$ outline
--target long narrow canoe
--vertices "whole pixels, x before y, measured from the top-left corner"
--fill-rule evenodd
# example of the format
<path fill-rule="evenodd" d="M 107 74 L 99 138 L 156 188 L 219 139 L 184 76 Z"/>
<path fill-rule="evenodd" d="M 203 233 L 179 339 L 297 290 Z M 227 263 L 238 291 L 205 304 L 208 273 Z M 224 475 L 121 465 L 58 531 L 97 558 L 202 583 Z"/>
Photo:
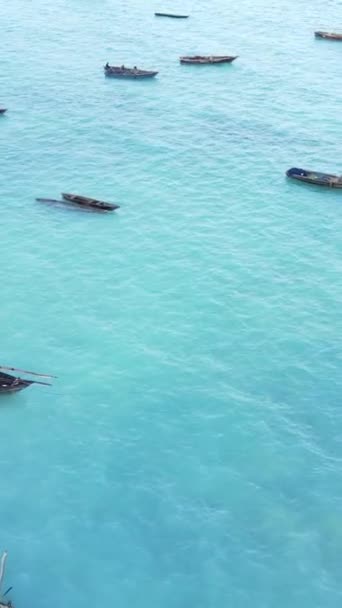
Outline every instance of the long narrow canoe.
<path fill-rule="evenodd" d="M 87 197 L 83 197 L 78 195 L 64 194 L 62 200 L 55 199 L 51 198 L 36 198 L 36 201 L 39 202 L 51 204 L 66 204 L 70 206 L 74 205 L 81 208 L 88 210 L 113 211 L 119 207 L 119 205 L 103 202 L 96 199 L 91 199 Z"/>
<path fill-rule="evenodd" d="M 290 178 L 307 183 L 341 189 L 342 187 L 342 177 L 332 174 L 328 174 L 320 172 L 312 171 L 307 170 L 299 168 L 292 168 L 286 171 L 286 175 Z"/>
<path fill-rule="evenodd" d="M 179 19 L 184 19 L 189 17 L 189 15 L 181 15 L 172 13 L 156 12 L 155 11 L 155 16 L 167 17 Z"/>
<path fill-rule="evenodd" d="M 62 193 L 62 198 L 63 196 L 64 201 L 70 202 L 82 206 L 86 207 L 95 208 L 104 211 L 113 211 L 119 208 L 119 205 L 114 204 L 101 201 L 97 199 L 92 198 L 74 194 Z"/>
<path fill-rule="evenodd" d="M 133 68 L 127 68 L 124 66 L 111 66 L 108 64 L 104 66 L 105 75 L 109 77 L 120 78 L 125 78 L 140 79 L 151 78 L 155 77 L 158 73 L 157 71 L 146 70 L 142 70 L 135 67 Z"/>
<path fill-rule="evenodd" d="M 201 65 L 208 64 L 213 64 L 230 63 L 234 61 L 238 56 L 184 56 L 180 58 L 180 63 L 185 64 L 197 64 Z"/>
<path fill-rule="evenodd" d="M 316 37 L 325 39 L 336 40 L 342 41 L 342 34 L 333 33 L 321 31 L 316 31 L 315 34 Z"/>

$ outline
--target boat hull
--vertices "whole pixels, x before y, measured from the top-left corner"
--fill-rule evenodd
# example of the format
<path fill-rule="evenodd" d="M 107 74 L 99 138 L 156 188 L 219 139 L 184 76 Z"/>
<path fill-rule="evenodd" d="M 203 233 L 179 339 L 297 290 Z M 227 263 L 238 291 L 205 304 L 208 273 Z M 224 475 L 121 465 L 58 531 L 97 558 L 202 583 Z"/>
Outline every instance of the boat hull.
<path fill-rule="evenodd" d="M 0 375 L 0 394 L 18 392 L 26 388 L 31 385 L 33 381 L 26 380 L 1 372 Z M 0 607 L 1 608 L 1 604 Z"/>
<path fill-rule="evenodd" d="M 123 69 L 118 66 L 112 66 L 108 68 L 105 67 L 104 70 L 105 74 L 107 77 L 123 79 L 146 79 L 155 77 L 159 73 L 156 71 L 141 70 L 128 68 Z"/>
<path fill-rule="evenodd" d="M 306 169 L 290 168 L 286 173 L 287 177 L 303 182 L 315 185 L 323 186 L 333 188 L 342 189 L 342 179 L 337 176 L 333 174 L 327 174 L 319 172 L 304 170 Z"/>
<path fill-rule="evenodd" d="M 238 57 L 236 56 L 195 56 L 191 57 L 180 57 L 180 64 L 197 65 L 207 65 L 214 64 L 231 63 Z"/>
<path fill-rule="evenodd" d="M 342 34 L 330 33 L 331 32 L 316 31 L 315 34 L 316 37 L 326 39 L 338 41 L 342 41 Z"/>
<path fill-rule="evenodd" d="M 108 203 L 95 199 L 74 194 L 62 193 L 62 197 L 64 201 L 78 205 L 85 208 L 91 208 L 103 211 L 113 211 L 119 208 L 119 205 Z"/>
<path fill-rule="evenodd" d="M 7 110 L 6 108 L 0 108 L 0 114 L 4 114 Z"/>
<path fill-rule="evenodd" d="M 178 19 L 185 19 L 189 17 L 189 15 L 180 15 L 167 13 L 155 12 L 155 16 L 166 17 Z"/>

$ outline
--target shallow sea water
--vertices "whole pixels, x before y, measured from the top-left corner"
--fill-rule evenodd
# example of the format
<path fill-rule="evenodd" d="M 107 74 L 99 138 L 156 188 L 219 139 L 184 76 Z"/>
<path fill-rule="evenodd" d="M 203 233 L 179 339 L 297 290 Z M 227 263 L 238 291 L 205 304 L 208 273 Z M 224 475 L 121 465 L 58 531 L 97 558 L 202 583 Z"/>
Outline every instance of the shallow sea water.
<path fill-rule="evenodd" d="M 341 263 L 342 193 L 287 182 L 284 173 L 290 165 L 341 173 L 341 44 L 313 39 L 314 29 L 336 30 L 342 21 L 342 2 L 241 0 L 237 5 L 220 0 L 161 4 L 135 0 L 120 3 L 83 0 L 14 0 L 0 5 L 1 38 L 0 105 L 10 108 L 0 121 L 1 187 L 1 363 L 58 374 L 52 388 L 33 387 L 15 396 L 1 398 L 0 515 L 0 547 L 10 551 L 6 583 L 14 586 L 12 596 L 17 608 L 112 606 L 119 608 L 251 608 L 333 608 L 341 605 L 342 503 L 341 480 Z M 103 215 L 38 204 L 35 196 L 58 198 L 60 191 L 76 192 L 120 203 L 117 214 Z M 106 61 L 160 70 L 154 82 L 105 80 L 102 68 Z M 233 65 L 201 67 L 178 65 L 179 54 L 239 54 Z M 192 14 L 187 21 L 156 19 L 153 12 L 163 8 Z"/>

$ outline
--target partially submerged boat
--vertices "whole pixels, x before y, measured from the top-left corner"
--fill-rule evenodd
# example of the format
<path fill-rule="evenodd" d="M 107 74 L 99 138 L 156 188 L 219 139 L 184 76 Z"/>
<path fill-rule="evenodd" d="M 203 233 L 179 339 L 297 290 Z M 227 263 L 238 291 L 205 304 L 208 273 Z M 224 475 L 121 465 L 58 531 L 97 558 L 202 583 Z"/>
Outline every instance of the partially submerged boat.
<path fill-rule="evenodd" d="M 123 65 L 121 66 L 111 66 L 107 63 L 104 67 L 105 75 L 109 77 L 119 78 L 123 78 L 142 79 L 155 77 L 158 73 L 157 71 L 143 70 L 139 69 L 136 67 L 132 68 L 128 68 Z"/>
<path fill-rule="evenodd" d="M 159 12 L 155 12 L 155 16 L 167 17 L 179 19 L 184 19 L 189 17 L 189 15 L 183 15 L 171 13 Z"/>
<path fill-rule="evenodd" d="M 36 201 L 41 202 L 47 203 L 68 204 L 74 205 L 82 208 L 88 210 L 109 211 L 113 211 L 119 208 L 119 205 L 114 204 L 102 201 L 92 198 L 74 194 L 62 193 L 62 200 L 55 199 L 49 198 L 36 198 Z"/>
<path fill-rule="evenodd" d="M 333 33 L 321 31 L 316 31 L 315 34 L 316 37 L 325 39 L 336 40 L 342 40 L 342 34 Z"/>
<path fill-rule="evenodd" d="M 6 373 L 2 371 L 3 369 L 16 371 L 30 375 L 35 375 L 45 377 L 54 377 L 46 374 L 39 374 L 34 372 L 30 372 L 25 370 L 19 370 L 15 368 L 11 368 L 0 366 L 0 393 L 9 393 L 18 392 L 34 384 L 38 384 L 47 386 L 51 386 L 51 383 L 44 382 L 30 379 L 24 379 L 19 376 Z"/>
<path fill-rule="evenodd" d="M 7 552 L 4 552 L 1 557 L 0 562 L 0 608 L 14 608 L 14 607 L 11 601 L 4 598 L 8 595 L 7 594 L 12 590 L 12 587 L 10 587 L 6 590 L 4 594 L 2 594 L 1 587 L 2 589 L 2 584 L 5 572 L 5 565 L 7 557 Z"/>
<path fill-rule="evenodd" d="M 185 64 L 213 64 L 230 63 L 234 61 L 238 56 L 200 56 L 186 56 L 180 57 L 180 63 Z"/>
<path fill-rule="evenodd" d="M 312 184 L 330 187 L 335 188 L 342 188 L 342 176 L 338 176 L 333 174 L 329 174 L 320 172 L 312 171 L 294 167 L 287 170 L 286 175 L 290 178 L 295 179 L 299 181 L 306 182 Z"/>
<path fill-rule="evenodd" d="M 7 108 L 0 108 L 0 114 L 4 114 L 7 110 Z"/>
<path fill-rule="evenodd" d="M 83 196 L 74 194 L 62 193 L 63 200 L 69 202 L 85 207 L 94 208 L 103 211 L 113 211 L 119 208 L 119 205 L 106 202 L 93 198 Z"/>

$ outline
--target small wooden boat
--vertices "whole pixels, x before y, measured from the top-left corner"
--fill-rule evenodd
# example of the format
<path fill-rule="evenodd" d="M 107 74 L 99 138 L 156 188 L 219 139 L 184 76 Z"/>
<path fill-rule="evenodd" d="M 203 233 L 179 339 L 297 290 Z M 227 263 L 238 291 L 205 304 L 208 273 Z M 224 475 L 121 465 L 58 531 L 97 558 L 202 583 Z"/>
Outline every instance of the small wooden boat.
<path fill-rule="evenodd" d="M 25 380 L 21 379 L 21 378 L 10 375 L 0 371 L 0 393 L 8 393 L 21 391 L 31 385 L 35 381 Z"/>
<path fill-rule="evenodd" d="M 101 201 L 96 199 L 78 195 L 74 194 L 62 193 L 63 200 L 78 205 L 85 207 L 97 209 L 103 211 L 113 211 L 119 208 L 119 205 L 109 203 Z"/>
<path fill-rule="evenodd" d="M 336 40 L 342 40 L 342 34 L 333 33 L 320 31 L 316 31 L 315 34 L 316 37 L 325 39 Z"/>
<path fill-rule="evenodd" d="M 317 185 L 325 186 L 335 188 L 342 188 L 342 176 L 337 176 L 333 174 L 328 174 L 319 172 L 311 171 L 299 168 L 290 168 L 285 174 L 290 178 L 309 183 Z"/>
<path fill-rule="evenodd" d="M 153 71 L 141 70 L 135 67 L 133 68 L 128 68 L 124 66 L 111 66 L 107 63 L 104 68 L 105 75 L 109 77 L 120 78 L 126 78 L 139 79 L 150 78 L 155 77 L 158 73 L 157 71 Z"/>
<path fill-rule="evenodd" d="M 189 15 L 181 15 L 172 13 L 156 12 L 155 11 L 155 16 L 167 17 L 179 19 L 184 19 L 189 17 Z"/>
<path fill-rule="evenodd" d="M 3 369 L 17 371 L 31 375 L 34 375 L 46 377 L 54 377 L 46 374 L 38 374 L 34 372 L 30 372 L 25 370 L 19 370 L 15 368 L 11 368 L 0 366 L 0 393 L 11 393 L 20 391 L 35 383 L 48 386 L 52 386 L 50 383 L 34 380 L 30 380 L 21 378 L 21 377 L 12 375 L 1 371 Z"/>
<path fill-rule="evenodd" d="M 234 61 L 238 56 L 184 56 L 180 58 L 180 63 L 185 64 L 201 64 L 199 65 L 208 64 L 213 64 L 230 63 Z"/>
<path fill-rule="evenodd" d="M 0 108 L 0 114 L 4 114 L 7 110 L 6 108 Z"/>

